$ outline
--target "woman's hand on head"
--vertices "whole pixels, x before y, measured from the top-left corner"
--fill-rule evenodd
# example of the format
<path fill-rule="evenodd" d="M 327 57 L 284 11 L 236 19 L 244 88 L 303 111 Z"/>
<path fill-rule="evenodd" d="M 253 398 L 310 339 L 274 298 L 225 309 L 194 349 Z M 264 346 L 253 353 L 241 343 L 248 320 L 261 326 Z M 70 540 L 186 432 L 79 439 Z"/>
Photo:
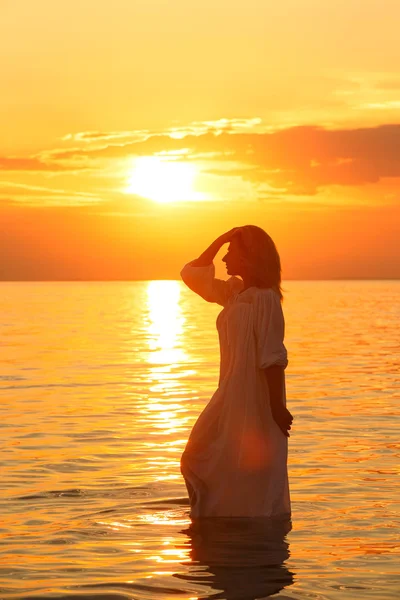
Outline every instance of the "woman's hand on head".
<path fill-rule="evenodd" d="M 241 227 L 235 227 L 218 237 L 219 241 L 220 239 L 221 245 L 222 245 L 230 242 L 234 236 L 236 234 L 240 231 Z"/>

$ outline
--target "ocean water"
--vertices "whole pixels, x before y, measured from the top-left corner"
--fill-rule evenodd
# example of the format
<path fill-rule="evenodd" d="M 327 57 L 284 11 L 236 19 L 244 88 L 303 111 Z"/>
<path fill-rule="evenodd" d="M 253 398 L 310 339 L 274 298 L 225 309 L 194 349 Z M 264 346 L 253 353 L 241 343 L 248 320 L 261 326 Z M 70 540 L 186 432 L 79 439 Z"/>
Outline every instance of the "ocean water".
<path fill-rule="evenodd" d="M 179 281 L 150 281 L 146 282 L 4 282 L 0 284 L 0 598 L 34 598 L 165 599 L 198 600 L 204 598 L 250 600 L 268 597 L 315 600 L 389 599 L 400 597 L 399 552 L 399 427 L 396 419 L 400 395 L 400 281 L 286 281 L 284 306 L 289 364 L 286 373 L 288 406 L 295 418 L 289 443 L 289 478 L 293 513 L 291 521 L 245 520 L 220 520 L 191 525 L 185 486 L 179 470 L 179 458 L 193 423 L 218 384 L 219 352 L 215 320 L 222 307 L 202 301 Z"/>

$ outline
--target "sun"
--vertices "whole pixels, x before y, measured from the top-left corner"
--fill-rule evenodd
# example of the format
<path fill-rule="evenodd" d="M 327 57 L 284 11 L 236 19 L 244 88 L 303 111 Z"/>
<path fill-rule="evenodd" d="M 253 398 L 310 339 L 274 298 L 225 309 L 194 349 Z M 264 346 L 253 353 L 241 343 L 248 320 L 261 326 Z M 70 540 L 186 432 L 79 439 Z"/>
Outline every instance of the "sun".
<path fill-rule="evenodd" d="M 194 201 L 206 199 L 204 194 L 195 190 L 194 185 L 198 172 L 194 165 L 176 160 L 170 161 L 153 156 L 135 158 L 133 169 L 129 177 L 126 193 L 132 193 L 161 203 L 165 203 L 181 201 Z"/>

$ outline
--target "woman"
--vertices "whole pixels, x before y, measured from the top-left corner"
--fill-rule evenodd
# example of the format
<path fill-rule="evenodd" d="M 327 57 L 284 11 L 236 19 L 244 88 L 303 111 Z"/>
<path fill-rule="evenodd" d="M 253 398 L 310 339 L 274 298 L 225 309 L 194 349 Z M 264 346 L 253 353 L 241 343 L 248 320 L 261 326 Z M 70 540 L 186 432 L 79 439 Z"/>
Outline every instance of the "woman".
<path fill-rule="evenodd" d="M 181 460 L 181 469 L 189 494 L 192 517 L 261 517 L 290 516 L 291 511 L 287 469 L 288 436 L 293 418 L 287 409 L 284 370 L 288 364 L 284 338 L 284 318 L 282 310 L 281 273 L 280 259 L 274 243 L 268 234 L 259 227 L 249 225 L 233 229 L 217 238 L 199 258 L 186 264 L 180 274 L 186 285 L 207 301 L 218 303 L 224 307 L 217 319 L 221 361 L 218 388 L 194 425 Z M 226 281 L 215 278 L 214 258 L 222 245 L 229 242 L 229 249 L 223 260 L 231 277 Z"/>

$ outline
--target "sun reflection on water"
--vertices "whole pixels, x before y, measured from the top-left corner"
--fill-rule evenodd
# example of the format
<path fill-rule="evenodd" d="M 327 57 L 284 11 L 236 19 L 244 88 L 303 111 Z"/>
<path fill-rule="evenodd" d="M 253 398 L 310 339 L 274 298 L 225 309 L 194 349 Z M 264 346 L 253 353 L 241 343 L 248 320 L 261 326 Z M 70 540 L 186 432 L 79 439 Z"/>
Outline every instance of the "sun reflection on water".
<path fill-rule="evenodd" d="M 186 401 L 187 391 L 184 384 L 184 379 L 187 374 L 187 369 L 181 366 L 190 359 L 184 348 L 184 328 L 185 320 L 180 302 L 181 288 L 177 281 L 150 281 L 147 286 L 147 313 L 144 321 L 148 351 L 143 358 L 147 361 L 146 384 L 147 393 L 140 403 L 140 411 L 137 417 L 137 422 L 155 442 L 145 443 L 147 471 L 151 473 L 153 481 L 162 482 L 177 480 L 181 477 L 179 465 L 179 458 L 184 448 L 185 440 L 182 430 L 186 428 L 188 419 Z"/>
<path fill-rule="evenodd" d="M 150 281 L 147 288 L 147 304 L 149 312 L 148 339 L 148 343 L 151 351 L 148 358 L 148 362 L 162 364 L 173 364 L 181 361 L 186 360 L 187 356 L 183 349 L 178 346 L 179 338 L 182 334 L 185 321 L 179 302 L 181 290 L 178 281 Z"/>
<path fill-rule="evenodd" d="M 144 523 L 155 525 L 179 526 L 184 525 L 190 525 L 191 521 L 187 516 L 183 516 L 181 512 L 167 511 L 162 512 L 142 514 L 138 516 L 138 521 Z"/>

